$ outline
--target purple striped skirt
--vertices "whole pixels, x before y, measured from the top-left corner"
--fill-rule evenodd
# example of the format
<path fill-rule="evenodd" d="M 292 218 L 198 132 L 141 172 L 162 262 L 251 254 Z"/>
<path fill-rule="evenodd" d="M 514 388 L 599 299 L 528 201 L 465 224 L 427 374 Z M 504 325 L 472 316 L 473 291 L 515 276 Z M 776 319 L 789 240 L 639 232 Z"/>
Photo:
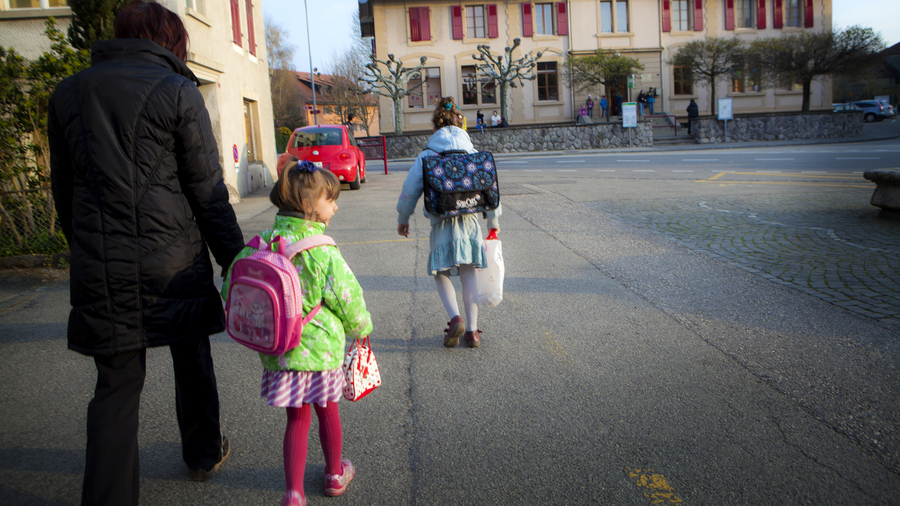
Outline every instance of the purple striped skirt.
<path fill-rule="evenodd" d="M 338 402 L 341 397 L 345 381 L 343 370 L 339 368 L 325 371 L 276 371 L 264 370 L 261 387 L 261 397 L 265 399 L 268 405 L 279 407 L 300 407 L 304 404 L 318 404 L 324 407 L 330 402 Z"/>

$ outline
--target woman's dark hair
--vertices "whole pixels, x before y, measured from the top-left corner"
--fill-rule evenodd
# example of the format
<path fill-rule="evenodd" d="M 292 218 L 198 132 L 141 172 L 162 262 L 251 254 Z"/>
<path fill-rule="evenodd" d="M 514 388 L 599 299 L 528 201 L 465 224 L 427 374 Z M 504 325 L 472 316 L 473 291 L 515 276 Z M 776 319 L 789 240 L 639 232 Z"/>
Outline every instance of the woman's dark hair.
<path fill-rule="evenodd" d="M 300 169 L 297 157 L 291 157 L 284 165 L 279 179 L 270 193 L 270 200 L 278 209 L 302 213 L 307 220 L 318 221 L 314 208 L 319 199 L 324 195 L 330 200 L 337 200 L 340 193 L 340 182 L 334 174 L 326 169 L 319 169 L 313 172 Z"/>
<path fill-rule="evenodd" d="M 121 10 L 114 20 L 114 34 L 116 38 L 142 38 L 151 40 L 170 51 L 183 61 L 186 61 L 189 38 L 187 31 L 181 19 L 177 14 L 154 2 L 142 0 L 135 0 Z"/>
<path fill-rule="evenodd" d="M 435 109 L 432 120 L 433 126 L 435 131 L 447 126 L 459 126 L 461 121 L 461 115 L 454 102 L 453 97 L 443 97 L 435 102 Z"/>

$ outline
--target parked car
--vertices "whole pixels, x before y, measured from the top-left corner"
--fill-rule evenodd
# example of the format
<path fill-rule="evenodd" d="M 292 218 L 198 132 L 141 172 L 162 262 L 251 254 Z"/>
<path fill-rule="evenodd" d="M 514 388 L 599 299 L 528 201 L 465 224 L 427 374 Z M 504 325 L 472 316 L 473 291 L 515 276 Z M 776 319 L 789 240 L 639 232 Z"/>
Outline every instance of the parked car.
<path fill-rule="evenodd" d="M 834 103 L 833 106 L 833 112 L 837 112 L 852 111 L 862 112 L 861 108 L 851 103 Z"/>
<path fill-rule="evenodd" d="M 329 170 L 337 176 L 340 181 L 349 183 L 350 189 L 359 190 L 361 183 L 366 183 L 365 158 L 356 141 L 345 125 L 320 125 L 302 127 L 294 130 L 287 144 L 287 151 L 278 158 L 277 171 L 279 176 L 288 156 L 294 155 L 301 160 L 307 160 L 322 168 Z"/>
<path fill-rule="evenodd" d="M 863 110 L 865 122 L 882 121 L 887 117 L 893 115 L 893 106 L 886 106 L 880 102 L 873 100 L 854 101 L 852 104 L 858 106 Z"/>

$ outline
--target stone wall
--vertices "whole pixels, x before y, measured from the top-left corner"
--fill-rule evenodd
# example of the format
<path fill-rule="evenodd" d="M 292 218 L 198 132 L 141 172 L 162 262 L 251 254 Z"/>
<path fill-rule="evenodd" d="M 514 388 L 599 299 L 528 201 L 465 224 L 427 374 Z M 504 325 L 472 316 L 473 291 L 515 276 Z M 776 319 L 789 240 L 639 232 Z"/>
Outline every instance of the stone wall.
<path fill-rule="evenodd" d="M 605 123 L 589 125 L 563 125 L 522 127 L 488 128 L 482 132 L 468 130 L 476 150 L 497 153 L 556 151 L 627 147 L 652 147 L 652 129 L 649 122 L 639 122 L 637 128 L 623 128 L 620 123 Z M 415 158 L 424 148 L 431 132 L 386 137 L 388 159 Z M 630 141 L 628 130 L 633 130 Z"/>
<path fill-rule="evenodd" d="M 857 113 L 812 112 L 812 113 L 749 115 L 742 115 L 727 123 L 728 142 L 816 139 L 855 137 L 862 134 L 863 116 Z M 726 142 L 724 122 L 713 118 L 701 118 L 693 120 L 692 134 L 698 143 L 703 144 Z"/>

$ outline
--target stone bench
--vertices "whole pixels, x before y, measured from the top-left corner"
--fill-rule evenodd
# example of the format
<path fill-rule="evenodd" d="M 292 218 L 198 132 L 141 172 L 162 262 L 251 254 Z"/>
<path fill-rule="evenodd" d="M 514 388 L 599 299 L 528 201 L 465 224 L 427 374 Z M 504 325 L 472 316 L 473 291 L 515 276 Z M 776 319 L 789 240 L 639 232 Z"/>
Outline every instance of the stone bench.
<path fill-rule="evenodd" d="M 877 185 L 870 201 L 871 205 L 882 208 L 878 217 L 900 219 L 900 170 L 880 169 L 875 170 L 869 170 L 864 172 L 865 179 L 872 181 Z"/>

